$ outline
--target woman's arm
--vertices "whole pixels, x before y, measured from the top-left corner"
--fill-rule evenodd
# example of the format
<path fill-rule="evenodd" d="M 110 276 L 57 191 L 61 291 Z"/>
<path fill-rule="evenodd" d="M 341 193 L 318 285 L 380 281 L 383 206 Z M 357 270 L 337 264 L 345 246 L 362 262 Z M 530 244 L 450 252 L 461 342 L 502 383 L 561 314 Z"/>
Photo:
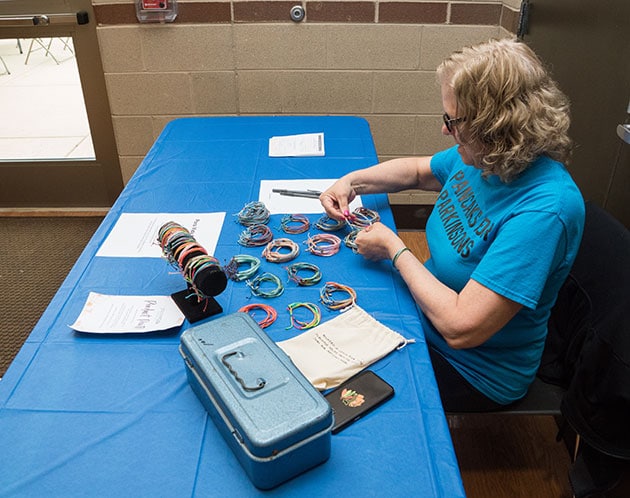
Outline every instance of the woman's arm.
<path fill-rule="evenodd" d="M 320 200 L 326 212 L 330 217 L 341 220 L 347 217 L 349 203 L 358 195 L 364 194 L 397 192 L 402 190 L 414 188 L 436 191 L 441 189 L 441 185 L 432 172 L 430 166 L 431 157 L 422 157 L 418 158 L 400 158 L 391 160 L 363 169 L 352 172 L 342 177 L 320 196 Z"/>
<path fill-rule="evenodd" d="M 457 293 L 436 279 L 410 251 L 403 251 L 397 258 L 396 267 L 405 281 L 414 299 L 423 312 L 450 346 L 456 349 L 474 347 L 483 343 L 503 327 L 523 306 L 502 296 L 473 280 L 469 280 L 461 292 Z M 390 259 L 404 246 L 403 241 L 392 231 L 381 223 L 376 223 L 358 233 L 355 240 L 359 253 L 371 260 Z"/>

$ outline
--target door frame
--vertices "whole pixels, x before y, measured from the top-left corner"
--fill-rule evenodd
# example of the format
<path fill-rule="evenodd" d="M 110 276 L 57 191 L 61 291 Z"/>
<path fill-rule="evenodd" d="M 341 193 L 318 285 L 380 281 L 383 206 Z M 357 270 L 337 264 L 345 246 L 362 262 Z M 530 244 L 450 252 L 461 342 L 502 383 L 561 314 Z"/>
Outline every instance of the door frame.
<path fill-rule="evenodd" d="M 0 4 L 0 38 L 41 38 L 72 37 L 95 155 L 93 160 L 79 159 L 0 161 L 0 208 L 46 208 L 107 207 L 111 206 L 123 188 L 123 183 L 98 41 L 94 11 L 90 0 L 2 0 Z M 31 18 L 43 15 L 49 16 L 50 21 L 48 25 L 36 21 L 29 24 L 19 25 L 18 17 Z"/>

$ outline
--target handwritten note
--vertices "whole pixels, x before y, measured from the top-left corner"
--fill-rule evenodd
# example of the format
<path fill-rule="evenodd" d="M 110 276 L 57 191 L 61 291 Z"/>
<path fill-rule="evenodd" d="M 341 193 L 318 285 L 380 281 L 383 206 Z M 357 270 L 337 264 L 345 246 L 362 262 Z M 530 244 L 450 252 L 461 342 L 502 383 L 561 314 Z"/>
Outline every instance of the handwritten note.
<path fill-rule="evenodd" d="M 143 333 L 159 331 L 181 326 L 185 317 L 169 296 L 131 296 L 109 295 L 91 292 L 78 318 L 70 327 L 80 332 L 95 333 Z"/>

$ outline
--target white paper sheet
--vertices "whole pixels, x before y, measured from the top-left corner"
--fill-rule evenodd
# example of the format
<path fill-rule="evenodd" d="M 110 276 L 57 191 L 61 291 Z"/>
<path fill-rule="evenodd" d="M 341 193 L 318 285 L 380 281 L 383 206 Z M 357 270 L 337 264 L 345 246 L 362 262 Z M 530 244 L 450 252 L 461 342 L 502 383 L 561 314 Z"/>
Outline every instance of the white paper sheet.
<path fill-rule="evenodd" d="M 110 257 L 162 257 L 162 252 L 157 240 L 159 228 L 169 221 L 176 222 L 191 232 L 198 244 L 202 246 L 210 256 L 214 254 L 226 213 L 221 211 L 216 213 L 122 213 L 112 230 L 97 252 L 95 256 Z"/>
<path fill-rule="evenodd" d="M 314 214 L 319 213 L 324 214 L 324 210 L 319 199 L 303 198 L 299 197 L 287 196 L 272 192 L 273 189 L 301 190 L 299 191 L 309 190 L 324 191 L 336 181 L 336 179 L 302 179 L 298 180 L 262 180 L 259 193 L 259 201 L 263 202 L 271 214 Z M 360 196 L 357 196 L 350 205 L 351 211 L 363 205 Z"/>
<path fill-rule="evenodd" d="M 269 157 L 296 157 L 319 156 L 325 156 L 324 133 L 311 133 L 309 134 L 303 134 L 284 136 L 274 136 L 269 139 Z"/>
<path fill-rule="evenodd" d="M 185 317 L 174 302 L 169 296 L 123 296 L 107 295 L 91 292 L 78 318 L 70 327 L 75 330 L 88 333 L 145 333 L 159 331 L 181 326 Z"/>

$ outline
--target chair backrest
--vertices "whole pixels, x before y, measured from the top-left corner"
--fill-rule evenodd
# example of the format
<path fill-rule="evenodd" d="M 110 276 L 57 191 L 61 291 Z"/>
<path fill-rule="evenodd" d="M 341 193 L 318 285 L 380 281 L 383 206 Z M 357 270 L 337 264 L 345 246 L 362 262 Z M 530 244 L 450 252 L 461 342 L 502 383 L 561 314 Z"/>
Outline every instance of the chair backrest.
<path fill-rule="evenodd" d="M 613 455 L 630 457 L 630 432 L 627 428 L 627 422 L 630 418 L 630 232 L 605 210 L 588 201 L 586 205 L 586 216 L 584 234 L 576 260 L 554 308 L 555 319 L 564 317 L 565 321 L 550 322 L 550 329 L 539 375 L 545 380 L 556 381 L 568 390 L 560 403 L 562 413 L 575 431 L 595 448 Z"/>

